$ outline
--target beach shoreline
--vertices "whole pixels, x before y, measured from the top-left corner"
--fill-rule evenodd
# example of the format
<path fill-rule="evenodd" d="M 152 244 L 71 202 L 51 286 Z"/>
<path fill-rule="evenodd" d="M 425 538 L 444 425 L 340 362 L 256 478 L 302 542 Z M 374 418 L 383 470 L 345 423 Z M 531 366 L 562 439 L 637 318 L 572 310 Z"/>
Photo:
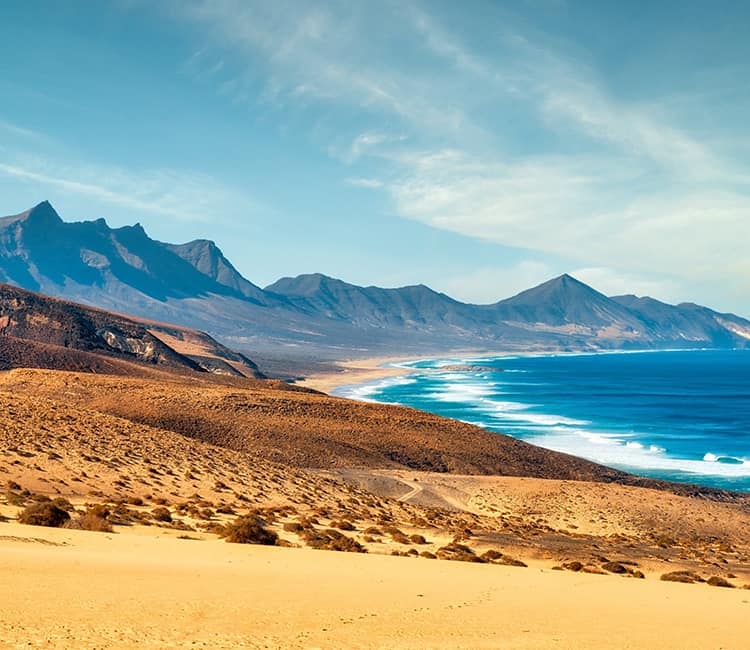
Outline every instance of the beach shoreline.
<path fill-rule="evenodd" d="M 421 360 L 423 357 L 375 357 L 371 358 L 337 362 L 338 370 L 310 375 L 294 384 L 329 394 L 345 386 L 356 386 L 370 383 L 385 378 L 406 375 L 417 370 L 407 367 L 397 367 L 386 365 Z"/>

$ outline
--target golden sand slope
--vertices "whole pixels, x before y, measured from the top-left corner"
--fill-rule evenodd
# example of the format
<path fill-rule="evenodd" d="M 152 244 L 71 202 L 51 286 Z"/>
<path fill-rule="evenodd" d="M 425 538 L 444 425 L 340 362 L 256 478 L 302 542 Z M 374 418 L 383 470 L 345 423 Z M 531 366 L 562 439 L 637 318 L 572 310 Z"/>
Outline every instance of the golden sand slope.
<path fill-rule="evenodd" d="M 462 475 L 369 467 L 308 470 L 267 460 L 264 452 L 272 442 L 301 443 L 313 427 L 315 444 L 325 439 L 325 423 L 338 422 L 336 433 L 381 449 L 393 437 L 367 436 L 373 423 L 381 423 L 394 436 L 402 425 L 413 449 L 438 426 L 444 441 L 471 428 L 403 409 L 371 408 L 317 395 L 277 390 L 259 383 L 220 385 L 200 379 L 140 380 L 41 371 L 16 371 L 0 376 L 0 608 L 0 648 L 34 645 L 57 648 L 279 647 L 654 648 L 745 647 L 749 591 L 660 582 L 659 575 L 681 569 L 719 578 L 739 587 L 750 583 L 750 516 L 746 500 L 714 492 L 711 500 L 640 487 L 564 480 Z M 16 520 L 22 508 L 40 498 L 35 493 L 68 497 L 80 512 L 89 504 L 104 504 L 117 514 L 111 534 L 21 526 Z M 368 555 L 226 544 L 214 534 L 220 526 L 253 509 L 288 546 L 305 547 L 309 536 L 333 529 Z M 220 441 L 242 424 L 242 445 L 222 448 L 177 432 L 219 426 Z M 172 521 L 159 521 L 154 508 L 166 506 Z M 163 428 L 134 420 L 136 413 L 164 424 Z M 339 448 L 332 445 L 317 449 L 322 458 Z M 493 563 L 472 563 L 489 550 Z M 464 442 L 450 448 L 460 461 Z M 539 471 L 554 472 L 554 462 Z"/>
<path fill-rule="evenodd" d="M 666 648 L 747 648 L 748 591 L 695 588 L 687 585 L 504 567 L 237 545 L 150 536 L 112 535 L 5 525 L 0 528 L 0 613 L 0 648 L 35 647 L 67 649 L 152 648 L 499 648 Z"/>

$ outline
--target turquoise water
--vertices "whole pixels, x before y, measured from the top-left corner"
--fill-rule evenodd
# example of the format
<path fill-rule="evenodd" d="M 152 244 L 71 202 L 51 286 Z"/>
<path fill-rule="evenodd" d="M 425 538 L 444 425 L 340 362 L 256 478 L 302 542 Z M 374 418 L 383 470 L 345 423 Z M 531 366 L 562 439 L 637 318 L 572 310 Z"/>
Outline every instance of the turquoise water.
<path fill-rule="evenodd" d="M 699 350 L 581 355 L 436 359 L 400 364 L 417 372 L 361 386 L 345 387 L 337 392 L 348 397 L 410 406 L 501 432 L 543 447 L 568 453 L 637 474 L 750 492 L 750 351 Z M 455 364 L 479 366 L 471 371 L 458 371 L 445 368 Z"/>

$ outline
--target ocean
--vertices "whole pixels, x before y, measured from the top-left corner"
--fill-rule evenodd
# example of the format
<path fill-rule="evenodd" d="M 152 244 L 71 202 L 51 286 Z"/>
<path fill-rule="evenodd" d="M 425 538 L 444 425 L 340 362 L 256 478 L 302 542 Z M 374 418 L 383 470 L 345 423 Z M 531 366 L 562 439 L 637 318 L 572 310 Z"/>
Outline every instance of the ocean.
<path fill-rule="evenodd" d="M 356 399 L 405 405 L 464 421 L 550 449 L 565 452 L 639 475 L 750 492 L 750 350 L 695 350 L 674 351 L 430 359 L 396 365 L 416 372 L 360 386 L 341 387 L 336 393 Z"/>

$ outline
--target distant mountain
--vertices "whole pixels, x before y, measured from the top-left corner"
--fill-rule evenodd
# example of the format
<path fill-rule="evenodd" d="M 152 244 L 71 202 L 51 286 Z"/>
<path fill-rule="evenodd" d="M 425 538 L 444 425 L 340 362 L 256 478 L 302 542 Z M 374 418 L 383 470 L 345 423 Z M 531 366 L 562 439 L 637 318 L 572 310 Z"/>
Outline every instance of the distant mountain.
<path fill-rule="evenodd" d="M 358 286 L 318 274 L 282 279 L 262 289 L 243 277 L 212 241 L 197 240 L 181 245 L 151 240 L 140 225 L 112 229 L 103 221 L 64 223 L 47 201 L 21 214 L 0 219 L 0 281 L 91 305 L 210 332 L 231 347 L 269 354 L 316 358 L 336 358 L 374 354 L 424 354 L 463 350 L 579 350 L 682 347 L 750 347 L 750 321 L 691 304 L 668 305 L 646 297 L 624 296 L 610 298 L 566 274 L 492 305 L 468 305 L 422 285 L 391 289 Z"/>
<path fill-rule="evenodd" d="M 635 314 L 654 332 L 654 336 L 665 341 L 682 342 L 688 344 L 703 345 L 707 339 L 716 347 L 744 347 L 740 340 L 750 340 L 750 321 L 731 314 L 723 314 L 692 303 L 683 303 L 675 306 L 664 303 L 649 297 L 637 297 L 633 295 L 614 296 L 612 300 L 622 305 Z"/>
<path fill-rule="evenodd" d="M 329 318 L 344 321 L 359 327 L 386 328 L 401 328 L 416 327 L 434 329 L 442 327 L 455 328 L 459 331 L 476 325 L 476 317 L 469 315 L 478 308 L 457 301 L 444 294 L 435 291 L 423 285 L 409 286 L 396 289 L 386 289 L 372 286 L 361 287 L 319 274 L 311 274 L 290 278 L 284 278 L 266 287 L 266 291 L 287 297 L 293 306 L 306 312 L 324 315 Z"/>
<path fill-rule="evenodd" d="M 261 303 L 265 302 L 265 294 L 261 289 L 244 278 L 225 257 L 221 251 L 214 242 L 209 240 L 200 239 L 183 244 L 164 244 L 165 248 L 171 251 L 187 262 L 200 273 L 210 278 L 219 285 L 230 288 L 247 298 Z"/>

